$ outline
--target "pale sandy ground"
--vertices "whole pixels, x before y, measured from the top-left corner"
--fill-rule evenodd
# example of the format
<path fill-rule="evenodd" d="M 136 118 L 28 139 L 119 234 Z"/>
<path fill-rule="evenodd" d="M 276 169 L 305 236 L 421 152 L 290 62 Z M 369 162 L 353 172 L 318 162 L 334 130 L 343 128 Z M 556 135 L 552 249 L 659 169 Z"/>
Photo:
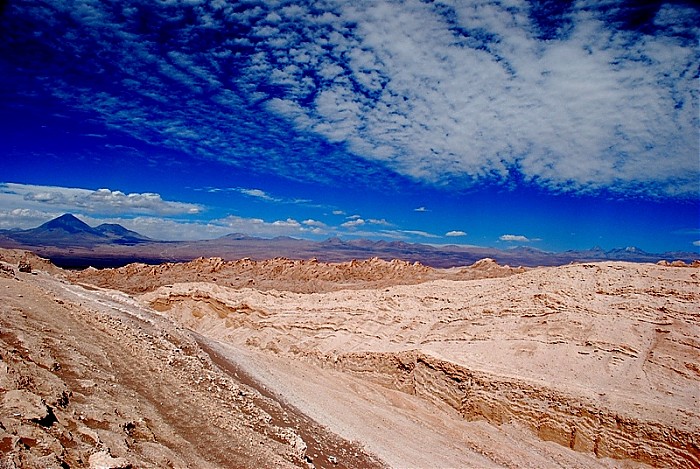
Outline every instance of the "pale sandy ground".
<path fill-rule="evenodd" d="M 218 365 L 200 348 L 190 333 L 122 293 L 111 290 L 86 289 L 44 272 L 20 273 L 0 260 L 0 339 L 0 468 L 214 468 L 307 467 L 306 452 L 316 454 L 315 467 L 381 467 L 380 461 L 357 446 L 334 435 L 293 408 L 259 393 L 250 383 Z"/>
<path fill-rule="evenodd" d="M 698 466 L 698 460 L 700 318 L 698 311 L 700 288 L 697 269 L 623 263 L 601 263 L 537 269 L 505 278 L 464 281 L 438 280 L 417 285 L 308 294 L 228 288 L 209 283 L 185 283 L 162 287 L 141 299 L 205 336 L 235 345 L 238 350 L 259 350 L 255 363 L 275 363 L 273 377 L 282 396 L 296 396 L 312 408 L 322 386 L 310 387 L 301 397 L 302 382 L 289 387 L 296 373 L 284 374 L 294 366 L 320 365 L 319 374 L 331 384 L 329 369 L 341 371 L 346 380 L 351 376 L 449 406 L 466 420 L 486 421 L 497 434 L 510 424 L 522 427 L 533 437 L 558 443 L 567 450 L 564 466 L 591 465 L 597 461 L 582 462 L 576 458 L 596 455 L 663 465 Z M 414 444 L 427 459 L 401 458 L 403 450 L 392 450 L 376 435 L 360 436 L 375 424 L 384 429 L 385 416 L 372 420 L 364 409 L 361 423 L 334 422 L 330 429 L 351 428 L 341 435 L 360 441 L 395 466 L 468 465 L 471 454 L 462 460 L 424 434 L 417 441 L 429 441 L 433 451 Z M 490 452 L 492 463 L 524 466 L 559 465 L 532 446 L 533 460 L 523 459 L 501 440 Z M 443 436 L 446 432 L 433 428 L 426 433 Z M 396 421 L 387 428 L 408 428 Z M 309 413 L 320 420 L 323 410 Z M 520 431 L 516 440 L 525 441 Z"/>
<path fill-rule="evenodd" d="M 269 389 L 342 437 L 359 443 L 383 459 L 390 467 L 405 468 L 419 468 L 564 467 L 642 467 L 644 464 L 605 458 L 600 459 L 591 454 L 579 453 L 552 442 L 544 441 L 516 422 L 497 426 L 481 420 L 467 421 L 453 408 L 440 401 L 433 401 L 407 393 L 383 387 L 370 379 L 355 376 L 334 369 L 320 368 L 301 361 L 261 354 L 219 343 L 217 349 L 224 355 L 232 357 Z"/>
<path fill-rule="evenodd" d="M 128 290 L 151 291 L 136 297 L 108 289 L 80 286 L 46 273 L 0 275 L 0 467 L 93 467 L 100 467 L 98 458 L 115 461 L 109 467 L 276 467 L 314 465 L 318 467 L 584 467 L 700 467 L 700 366 L 700 271 L 694 268 L 622 263 L 585 264 L 518 272 L 485 262 L 475 268 L 436 272 L 421 266 L 375 261 L 349 267 L 278 260 L 257 271 L 259 289 L 231 285 L 241 267 L 228 267 L 232 282 L 213 282 L 215 260 L 200 260 L 200 277 L 179 266 L 162 268 L 170 284 L 159 278 L 158 268 L 144 266 L 83 274 L 79 280 Z M 49 407 L 58 421 L 36 418 Z M 209 281 L 181 283 L 204 276 Z M 333 287 L 334 280 L 352 289 Z M 309 292 L 309 281 L 321 292 Z"/>

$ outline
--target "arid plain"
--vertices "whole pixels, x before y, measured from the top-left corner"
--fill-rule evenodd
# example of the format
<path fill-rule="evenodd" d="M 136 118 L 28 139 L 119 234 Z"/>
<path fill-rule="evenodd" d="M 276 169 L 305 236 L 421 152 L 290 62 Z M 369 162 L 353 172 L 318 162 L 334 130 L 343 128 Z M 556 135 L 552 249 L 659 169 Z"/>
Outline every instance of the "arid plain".
<path fill-rule="evenodd" d="M 155 266 L 134 263 L 118 269 L 64 271 L 24 251 L 2 250 L 0 284 L 0 467 L 700 467 L 700 271 L 697 266 L 616 262 L 585 263 L 517 270 L 485 259 L 465 268 L 435 269 L 420 264 L 375 259 L 328 264 L 312 260 L 225 261 L 215 258 Z M 19 272 L 19 262 L 31 264 L 32 272 Z"/>

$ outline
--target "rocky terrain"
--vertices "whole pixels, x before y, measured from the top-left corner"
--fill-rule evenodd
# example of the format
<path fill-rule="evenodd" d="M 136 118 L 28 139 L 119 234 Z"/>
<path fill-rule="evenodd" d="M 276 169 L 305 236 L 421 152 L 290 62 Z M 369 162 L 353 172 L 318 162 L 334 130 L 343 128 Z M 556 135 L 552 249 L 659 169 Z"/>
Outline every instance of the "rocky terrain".
<path fill-rule="evenodd" d="M 63 272 L 20 251 L 2 251 L 0 279 L 0 467 L 589 467 L 700 467 L 700 270 L 682 263 L 657 265 L 608 262 L 514 270 L 487 259 L 465 268 L 435 269 L 420 264 L 376 259 L 329 264 L 316 261 L 198 259 L 189 263 L 154 266 L 134 264 L 118 269 Z M 32 264 L 34 272 L 18 272 L 19 262 Z"/>
<path fill-rule="evenodd" d="M 274 289 L 303 293 L 334 291 L 346 289 L 373 289 L 396 285 L 416 284 L 439 279 L 462 280 L 482 278 L 504 277 L 525 271 L 523 267 L 515 268 L 500 266 L 490 259 L 483 259 L 466 268 L 437 269 L 425 266 L 417 262 L 412 263 L 398 260 L 386 261 L 376 258 L 337 263 L 323 263 L 316 260 L 293 260 L 284 258 L 256 261 L 248 258 L 232 261 L 225 261 L 220 258 L 199 258 L 189 262 L 177 263 L 166 263 L 158 265 L 132 264 L 119 268 L 98 270 L 93 268 L 72 272 L 69 277 L 76 282 L 86 282 L 106 288 L 116 288 L 129 293 L 143 293 L 170 284 L 190 282 L 207 282 L 231 288 L 252 288 L 262 291 Z"/>
<path fill-rule="evenodd" d="M 382 467 L 381 462 L 354 443 L 342 439 L 288 405 L 259 390 L 246 374 L 199 345 L 195 336 L 168 319 L 153 313 L 131 297 L 112 290 L 87 289 L 67 282 L 63 275 L 40 270 L 51 265 L 25 253 L 1 251 L 0 256 L 0 455 L 1 468 L 93 468 L 306 467 L 311 460 L 316 467 Z M 33 265 L 33 272 L 18 272 L 16 258 Z"/>

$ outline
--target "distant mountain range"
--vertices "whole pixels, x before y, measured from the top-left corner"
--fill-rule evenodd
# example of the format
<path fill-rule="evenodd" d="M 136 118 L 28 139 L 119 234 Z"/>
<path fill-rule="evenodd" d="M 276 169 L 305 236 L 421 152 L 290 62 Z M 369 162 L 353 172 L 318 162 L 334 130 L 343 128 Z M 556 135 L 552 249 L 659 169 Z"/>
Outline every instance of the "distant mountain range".
<path fill-rule="evenodd" d="M 35 228 L 26 230 L 0 230 L 0 234 L 17 242 L 27 246 L 81 247 L 112 243 L 124 245 L 133 245 L 153 240 L 134 231 L 129 230 L 118 224 L 102 224 L 96 227 L 91 227 L 71 214 L 65 214 Z"/>
<path fill-rule="evenodd" d="M 154 240 L 116 224 L 102 224 L 93 228 L 69 213 L 29 230 L 0 230 L 0 247 L 31 250 L 62 267 L 85 267 L 89 265 L 97 267 L 119 266 L 132 262 L 159 263 L 191 260 L 197 257 L 221 257 L 225 259 L 237 259 L 247 257 L 258 259 L 281 257 L 301 259 L 316 258 L 321 261 L 335 262 L 376 257 L 388 260 L 395 258 L 436 267 L 448 267 L 468 265 L 486 257 L 492 258 L 500 264 L 515 266 L 562 265 L 572 262 L 589 262 L 609 260 L 619 260 L 635 262 L 649 262 L 681 260 L 688 262 L 700 258 L 699 253 L 687 252 L 647 253 L 636 247 L 630 247 L 605 251 L 598 247 L 579 251 L 549 252 L 527 247 L 520 247 L 502 250 L 491 248 L 450 245 L 438 247 L 424 244 L 364 239 L 346 240 L 331 238 L 321 242 L 285 237 L 266 239 L 235 233 L 211 240 L 174 242 Z"/>

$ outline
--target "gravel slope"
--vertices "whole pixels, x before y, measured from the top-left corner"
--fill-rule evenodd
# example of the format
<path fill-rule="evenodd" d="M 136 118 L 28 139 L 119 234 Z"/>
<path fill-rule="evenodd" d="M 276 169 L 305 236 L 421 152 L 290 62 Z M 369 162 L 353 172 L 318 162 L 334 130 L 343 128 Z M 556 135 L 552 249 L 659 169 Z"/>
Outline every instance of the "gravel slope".
<path fill-rule="evenodd" d="M 197 343 L 192 334 L 120 292 L 83 288 L 43 272 L 9 274 L 10 265 L 2 264 L 7 268 L 0 277 L 0 467 L 32 468 L 69 467 L 181 467 L 202 468 L 227 467 L 308 467 L 307 450 L 316 454 L 315 467 L 382 467 L 382 463 L 358 446 L 340 438 L 289 406 L 259 392 L 251 381 L 246 382 L 215 362 Z M 301 435 L 314 435 L 308 446 Z"/>

